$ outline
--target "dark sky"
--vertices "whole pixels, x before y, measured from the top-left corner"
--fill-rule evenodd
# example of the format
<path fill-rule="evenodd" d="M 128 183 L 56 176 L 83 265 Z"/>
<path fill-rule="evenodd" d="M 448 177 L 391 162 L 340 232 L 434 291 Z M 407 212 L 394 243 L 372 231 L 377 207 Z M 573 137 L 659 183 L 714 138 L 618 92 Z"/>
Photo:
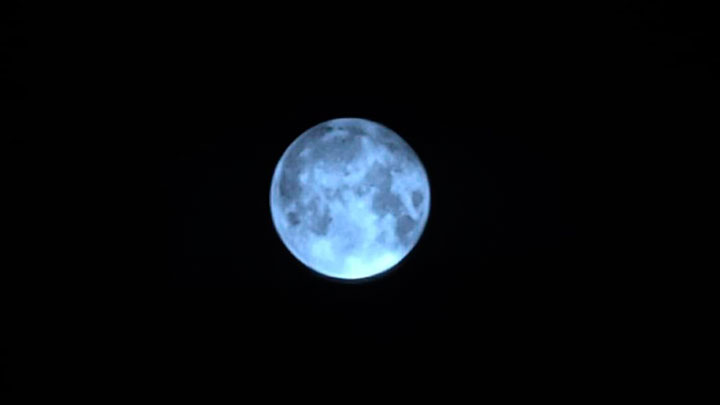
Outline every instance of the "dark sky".
<path fill-rule="evenodd" d="M 151 374 L 146 367 L 170 368 L 186 378 L 205 368 L 223 381 L 249 369 L 259 383 L 301 372 L 308 361 L 339 365 L 357 361 L 391 375 L 397 367 L 415 365 L 495 364 L 501 374 L 519 363 L 533 369 L 562 363 L 569 368 L 615 354 L 619 328 L 632 328 L 636 319 L 624 310 L 629 291 L 643 278 L 626 254 L 632 250 L 636 229 L 622 217 L 643 179 L 630 169 L 633 160 L 697 113 L 691 93 L 710 79 L 708 43 L 698 11 L 677 12 L 662 3 L 613 9 L 524 7 L 518 10 L 483 7 L 464 10 L 375 7 L 365 3 L 320 10 L 300 6 L 232 7 L 222 8 L 187 6 L 65 11 L 56 19 L 50 11 L 18 10 L 15 61 L 9 74 L 18 103 L 31 123 L 39 120 L 37 111 L 50 112 L 63 144 L 99 165 L 111 160 L 124 190 L 108 196 L 114 204 L 96 215 L 114 253 L 93 262 L 92 276 L 69 277 L 67 290 L 51 294 L 66 318 L 46 315 L 68 338 L 55 344 L 60 351 L 65 343 L 85 354 L 83 338 L 101 360 L 80 358 L 100 368 L 120 360 L 119 373 Z M 419 244 L 394 272 L 368 283 L 336 283 L 314 275 L 287 252 L 272 226 L 268 197 L 273 169 L 288 144 L 310 126 L 336 117 L 362 117 L 382 123 L 399 133 L 417 152 L 429 173 L 432 195 L 431 216 Z M 36 60 L 36 46 L 51 53 Z M 48 76 L 39 61 L 50 64 Z M 103 175 L 91 183 L 104 184 Z"/>

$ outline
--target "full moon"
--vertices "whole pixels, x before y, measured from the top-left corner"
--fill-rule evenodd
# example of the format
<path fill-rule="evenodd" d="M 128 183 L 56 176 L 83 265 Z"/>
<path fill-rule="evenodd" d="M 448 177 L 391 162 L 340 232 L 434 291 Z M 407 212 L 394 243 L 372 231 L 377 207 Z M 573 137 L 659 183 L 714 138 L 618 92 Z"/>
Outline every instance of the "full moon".
<path fill-rule="evenodd" d="M 400 262 L 416 245 L 426 225 L 430 207 L 430 192 L 427 174 L 416 153 L 397 133 L 382 125 L 368 120 L 356 118 L 343 118 L 323 122 L 307 130 L 291 143 L 278 162 L 271 182 L 270 201 L 272 220 L 283 243 L 298 260 L 317 273 L 334 278 L 352 280 L 367 278 L 386 272 Z"/>

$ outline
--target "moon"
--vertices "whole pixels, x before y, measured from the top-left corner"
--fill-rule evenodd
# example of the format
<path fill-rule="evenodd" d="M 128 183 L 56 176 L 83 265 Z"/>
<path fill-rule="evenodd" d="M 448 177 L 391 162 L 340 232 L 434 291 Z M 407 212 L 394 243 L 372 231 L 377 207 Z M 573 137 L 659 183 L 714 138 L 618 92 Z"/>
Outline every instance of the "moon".
<path fill-rule="evenodd" d="M 273 224 L 282 241 L 295 258 L 317 273 L 336 279 L 355 280 L 376 276 L 394 267 L 415 247 L 423 232 L 428 218 L 430 206 L 430 191 L 427 173 L 416 153 L 397 133 L 379 123 L 359 118 L 340 118 L 320 123 L 304 132 L 289 145 L 276 166 L 271 183 L 270 202 Z"/>

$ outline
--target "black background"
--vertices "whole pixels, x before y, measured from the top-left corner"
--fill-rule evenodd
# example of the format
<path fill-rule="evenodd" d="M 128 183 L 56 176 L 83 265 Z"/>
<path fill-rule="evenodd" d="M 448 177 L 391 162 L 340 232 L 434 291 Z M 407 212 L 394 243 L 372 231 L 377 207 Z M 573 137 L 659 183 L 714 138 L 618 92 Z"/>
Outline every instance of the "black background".
<path fill-rule="evenodd" d="M 676 11 L 660 3 L 604 9 L 534 6 L 517 8 L 437 9 L 430 5 L 396 9 L 362 3 L 319 7 L 276 5 L 264 7 L 157 6 L 132 9 L 38 10 L 14 9 L 14 61 L 10 65 L 11 103 L 29 128 L 53 129 L 57 137 L 17 139 L 28 156 L 60 146 L 70 173 L 83 175 L 81 210 L 92 215 L 88 249 L 74 249 L 91 268 L 63 273 L 55 290 L 37 281 L 28 288 L 43 300 L 19 299 L 17 307 L 41 314 L 38 329 L 53 336 L 48 344 L 40 333 L 32 333 L 35 344 L 64 359 L 51 369 L 74 376 L 111 369 L 111 377 L 127 383 L 206 379 L 236 384 L 273 383 L 306 378 L 317 383 L 333 377 L 352 383 L 354 374 L 366 375 L 363 383 L 392 380 L 408 372 L 431 375 L 467 367 L 483 375 L 505 376 L 521 369 L 536 376 L 614 362 L 619 352 L 642 344 L 634 334 L 648 318 L 633 302 L 647 275 L 631 257 L 640 225 L 627 220 L 635 194 L 646 184 L 638 156 L 653 155 L 654 146 L 698 114 L 695 92 L 710 80 L 708 44 L 700 10 Z M 382 123 L 399 133 L 417 151 L 429 174 L 432 196 L 430 219 L 418 245 L 394 271 L 369 282 L 343 283 L 316 276 L 292 257 L 273 229 L 269 207 L 269 187 L 274 167 L 288 144 L 309 127 L 336 117 L 362 117 Z M 12 369 L 10 379 L 20 381 L 26 374 Z M 62 268 L 73 267 L 73 259 L 62 259 Z M 63 185 L 62 196 L 76 191 Z"/>

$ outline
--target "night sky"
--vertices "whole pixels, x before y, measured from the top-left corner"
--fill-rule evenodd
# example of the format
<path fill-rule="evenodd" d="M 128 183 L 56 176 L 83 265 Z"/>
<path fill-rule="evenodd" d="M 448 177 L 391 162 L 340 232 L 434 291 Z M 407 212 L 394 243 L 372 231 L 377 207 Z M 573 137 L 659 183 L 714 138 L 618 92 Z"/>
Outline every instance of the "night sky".
<path fill-rule="evenodd" d="M 430 5 L 400 10 L 357 4 L 322 11 L 299 6 L 210 8 L 180 7 L 84 11 L 79 18 L 87 25 L 55 24 L 69 27 L 69 40 L 53 39 L 51 30 L 24 29 L 16 66 L 10 76 L 18 106 L 35 106 L 33 95 L 49 93 L 51 102 L 24 111 L 32 122 L 36 111 L 51 111 L 60 123 L 73 122 L 79 110 L 85 118 L 74 150 L 96 162 L 111 160 L 126 192 L 111 193 L 112 207 L 96 213 L 110 252 L 91 262 L 93 270 L 62 280 L 67 286 L 27 312 L 41 311 L 52 301 L 58 306 L 44 317 L 63 338 L 52 345 L 54 354 L 70 346 L 90 369 L 104 370 L 117 362 L 116 378 L 140 375 L 161 380 L 184 379 L 205 378 L 234 384 L 305 379 L 319 381 L 368 368 L 383 382 L 411 369 L 420 375 L 469 364 L 481 374 L 504 375 L 517 368 L 540 374 L 609 360 L 630 341 L 641 317 L 627 307 L 644 278 L 630 258 L 637 230 L 624 219 L 643 178 L 627 170 L 635 157 L 652 151 L 655 140 L 677 128 L 697 112 L 689 93 L 710 79 L 708 42 L 699 25 L 687 23 L 697 12 L 677 13 L 660 4 L 601 10 L 527 7 L 522 11 L 483 7 L 471 10 L 433 9 Z M 416 151 L 429 174 L 432 202 L 427 228 L 414 250 L 389 275 L 363 283 L 340 283 L 317 276 L 292 256 L 273 229 L 268 200 L 273 168 L 289 144 L 305 130 L 321 122 L 338 117 L 358 117 L 380 122 L 400 134 Z M 47 37 L 52 44 L 53 77 L 41 76 L 33 58 L 36 40 Z M 19 9 L 17 25 L 35 27 L 49 16 Z M 60 362 L 52 368 L 84 375 L 89 368 Z M 322 374 L 306 375 L 309 362 L 321 364 Z M 11 381 L 24 379 L 10 369 Z"/>

